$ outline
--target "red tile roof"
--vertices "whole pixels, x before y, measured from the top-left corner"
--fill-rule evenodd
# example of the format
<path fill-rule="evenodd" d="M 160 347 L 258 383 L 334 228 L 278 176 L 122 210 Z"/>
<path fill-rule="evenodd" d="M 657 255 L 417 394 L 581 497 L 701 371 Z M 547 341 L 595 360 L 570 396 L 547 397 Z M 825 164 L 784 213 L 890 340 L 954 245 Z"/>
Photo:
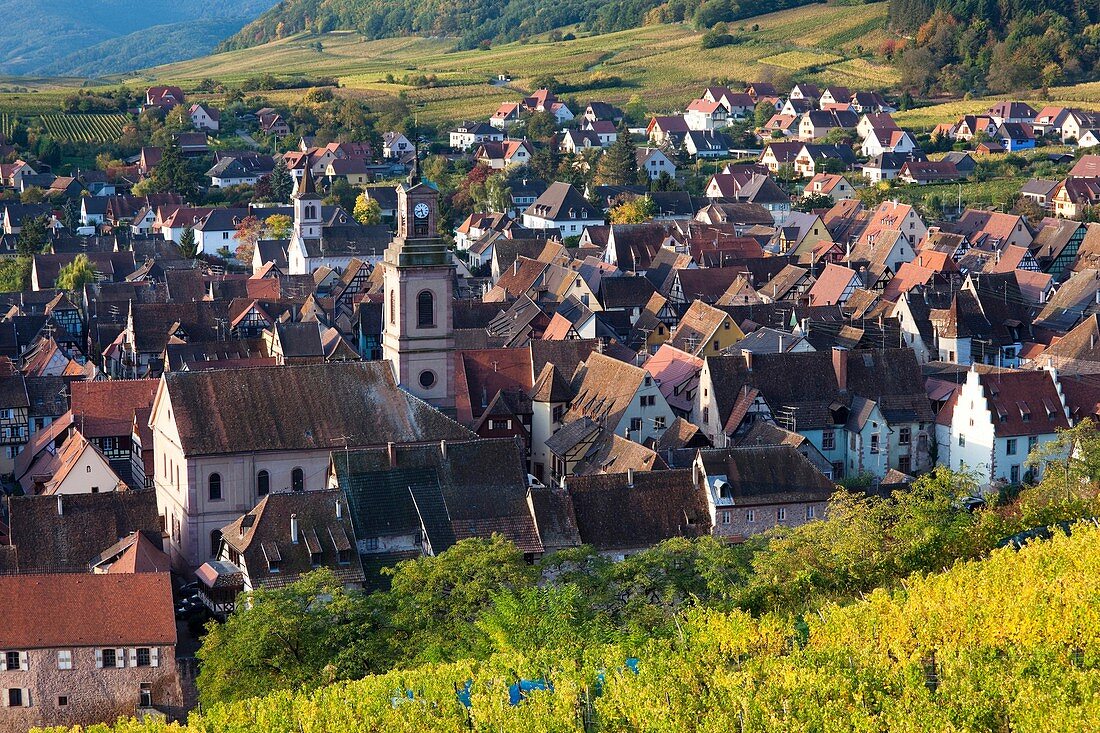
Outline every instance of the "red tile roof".
<path fill-rule="evenodd" d="M 0 615 L 5 621 L 1 637 L 5 648 L 28 649 L 94 646 L 175 645 L 176 634 L 170 576 L 166 573 L 113 574 L 65 573 L 49 575 L 24 575 L 0 576 Z"/>
<path fill-rule="evenodd" d="M 85 436 L 93 438 L 130 435 L 136 410 L 151 408 L 159 382 L 155 379 L 132 380 L 82 381 L 72 383 L 72 412 L 75 424 L 79 426 Z"/>

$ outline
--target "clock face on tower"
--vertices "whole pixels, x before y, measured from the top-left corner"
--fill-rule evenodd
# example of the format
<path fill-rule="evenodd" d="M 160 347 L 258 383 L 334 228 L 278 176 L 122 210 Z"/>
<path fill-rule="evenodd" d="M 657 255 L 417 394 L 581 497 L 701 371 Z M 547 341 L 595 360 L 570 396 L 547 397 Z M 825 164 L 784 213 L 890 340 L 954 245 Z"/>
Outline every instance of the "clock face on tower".
<path fill-rule="evenodd" d="M 428 217 L 429 213 L 429 206 L 425 203 L 422 202 L 415 205 L 413 212 L 415 217 L 419 219 L 424 219 Z"/>

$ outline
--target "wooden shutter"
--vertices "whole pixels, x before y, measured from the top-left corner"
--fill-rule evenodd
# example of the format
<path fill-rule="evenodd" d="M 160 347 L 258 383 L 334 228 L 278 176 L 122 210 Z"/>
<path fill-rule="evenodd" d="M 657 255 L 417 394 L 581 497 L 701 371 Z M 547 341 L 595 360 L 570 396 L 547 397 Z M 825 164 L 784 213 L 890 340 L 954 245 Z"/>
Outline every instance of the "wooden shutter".
<path fill-rule="evenodd" d="M 103 668 L 103 657 L 102 650 L 97 648 L 95 651 L 95 659 L 97 668 Z"/>
<path fill-rule="evenodd" d="M 31 707 L 31 692 L 29 688 L 22 688 L 22 698 L 24 707 Z"/>
<path fill-rule="evenodd" d="M 125 648 L 116 648 L 116 668 L 125 668 L 126 664 L 125 655 Z"/>
<path fill-rule="evenodd" d="M 2 694 L 3 701 L 3 706 L 8 707 L 10 706 L 10 702 L 9 691 L 7 688 L 0 688 L 0 694 Z"/>
<path fill-rule="evenodd" d="M 150 652 L 150 665 L 153 667 L 159 667 L 159 647 L 151 647 Z"/>
<path fill-rule="evenodd" d="M 29 670 L 29 653 L 24 651 L 19 653 L 20 661 L 20 669 L 24 671 Z"/>
<path fill-rule="evenodd" d="M 129 648 L 129 667 L 137 667 L 137 648 Z"/>
<path fill-rule="evenodd" d="M 0 650 L 0 671 L 7 671 L 7 666 L 6 661 L 7 659 L 7 655 L 5 651 Z"/>

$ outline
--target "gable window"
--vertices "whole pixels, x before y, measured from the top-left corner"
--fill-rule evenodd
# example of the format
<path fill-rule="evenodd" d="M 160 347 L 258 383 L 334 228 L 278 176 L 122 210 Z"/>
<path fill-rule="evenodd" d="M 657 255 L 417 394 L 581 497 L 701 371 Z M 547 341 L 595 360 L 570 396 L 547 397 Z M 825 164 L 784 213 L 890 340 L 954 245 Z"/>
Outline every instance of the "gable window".
<path fill-rule="evenodd" d="M 822 446 L 823 450 L 830 451 L 835 449 L 835 431 L 831 430 L 825 430 L 822 435 Z"/>
<path fill-rule="evenodd" d="M 339 549 L 338 552 L 338 564 L 350 564 L 350 550 L 346 549 Z"/>
<path fill-rule="evenodd" d="M 417 297 L 417 319 L 418 327 L 423 328 L 435 327 L 434 296 L 430 291 L 423 291 Z"/>
<path fill-rule="evenodd" d="M 879 434 L 872 434 L 870 441 L 870 452 L 873 454 L 877 454 L 879 451 Z"/>
<path fill-rule="evenodd" d="M 640 403 L 642 407 L 648 407 L 655 406 L 655 395 L 642 395 L 640 398 Z"/>
<path fill-rule="evenodd" d="M 257 494 L 260 496 L 264 496 L 268 494 L 270 490 L 270 476 L 268 470 L 260 470 L 257 475 Z"/>
<path fill-rule="evenodd" d="M 664 416 L 660 416 L 655 418 L 654 419 L 654 425 L 655 429 L 661 430 L 665 429 L 666 425 L 666 420 Z"/>
<path fill-rule="evenodd" d="M 630 419 L 629 431 L 634 434 L 641 432 L 643 424 L 642 418 L 635 417 Z"/>
<path fill-rule="evenodd" d="M 291 477 L 291 486 L 293 491 L 299 492 L 304 490 L 304 472 L 302 468 L 297 467 L 292 470 Z"/>
<path fill-rule="evenodd" d="M 209 499 L 212 501 L 219 501 L 223 499 L 221 477 L 219 473 L 212 473 L 208 479 Z"/>

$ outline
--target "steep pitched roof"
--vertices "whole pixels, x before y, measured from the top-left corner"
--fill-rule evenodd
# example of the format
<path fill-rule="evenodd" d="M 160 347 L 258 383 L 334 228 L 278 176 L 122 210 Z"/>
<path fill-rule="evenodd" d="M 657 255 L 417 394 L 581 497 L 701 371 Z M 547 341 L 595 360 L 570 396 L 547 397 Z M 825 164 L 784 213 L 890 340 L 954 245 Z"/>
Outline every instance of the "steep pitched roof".
<path fill-rule="evenodd" d="M 50 575 L 0 576 L 0 614 L 5 620 L 4 642 L 7 646 L 23 649 L 133 645 L 175 645 L 177 639 L 173 607 L 171 579 L 167 573 L 109 574 L 62 573 Z"/>
<path fill-rule="evenodd" d="M 630 549 L 650 546 L 674 537 L 697 537 L 709 533 L 711 524 L 705 491 L 693 483 L 692 470 L 663 471 L 605 474 L 571 478 L 568 485 L 573 504 L 581 540 L 603 550 Z"/>
<path fill-rule="evenodd" d="M 163 377 L 184 451 L 188 456 L 272 450 L 306 450 L 333 449 L 344 446 L 367 446 L 467 438 L 471 433 L 433 408 L 397 387 L 390 366 L 384 362 L 346 362 L 169 373 Z"/>

